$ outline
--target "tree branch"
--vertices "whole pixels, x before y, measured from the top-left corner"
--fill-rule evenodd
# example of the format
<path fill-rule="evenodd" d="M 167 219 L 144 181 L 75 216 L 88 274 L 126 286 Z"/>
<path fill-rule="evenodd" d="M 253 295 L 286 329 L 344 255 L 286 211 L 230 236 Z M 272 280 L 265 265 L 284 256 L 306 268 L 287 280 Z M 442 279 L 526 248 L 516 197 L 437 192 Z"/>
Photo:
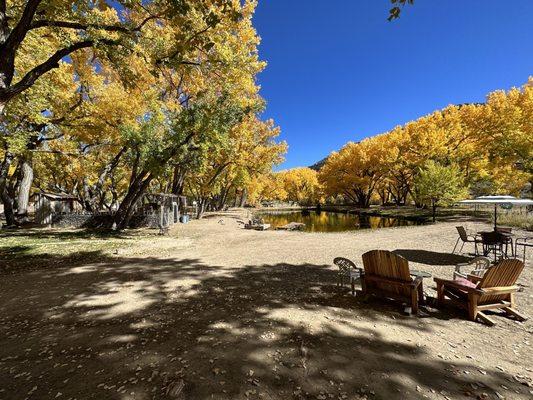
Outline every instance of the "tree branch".
<path fill-rule="evenodd" d="M 29 29 L 36 29 L 44 27 L 54 27 L 72 29 L 86 30 L 91 28 L 113 32 L 119 32 L 128 33 L 132 31 L 124 26 L 109 25 L 91 24 L 85 24 L 78 22 L 63 21 L 43 20 L 33 21 Z"/>
<path fill-rule="evenodd" d="M 92 28 L 93 29 L 103 30 L 111 32 L 131 33 L 140 31 L 144 26 L 147 23 L 151 20 L 156 19 L 161 17 L 158 15 L 150 15 L 143 20 L 139 25 L 133 28 L 129 28 L 125 26 L 117 25 L 96 24 L 67 21 L 46 20 L 42 20 L 34 21 L 31 25 L 29 29 L 36 29 L 44 27 L 57 27 L 61 28 L 85 30 Z"/>
<path fill-rule="evenodd" d="M 8 54 L 14 53 L 20 44 L 24 39 L 29 29 L 37 9 L 42 0 L 28 0 L 21 17 L 17 24 L 10 33 L 4 44 L 1 46 L 2 54 L 5 50 Z M 5 0 L 1 1 L 5 4 Z"/>
<path fill-rule="evenodd" d="M 84 41 L 78 42 L 57 51 L 44 62 L 38 65 L 28 72 L 26 74 L 20 81 L 8 88 L 0 89 L 0 100 L 7 101 L 32 86 L 38 78 L 47 72 L 59 66 L 59 61 L 73 52 L 85 48 L 93 47 L 98 42 L 95 40 L 86 40 Z M 119 41 L 104 39 L 98 41 L 110 45 L 118 45 Z"/>

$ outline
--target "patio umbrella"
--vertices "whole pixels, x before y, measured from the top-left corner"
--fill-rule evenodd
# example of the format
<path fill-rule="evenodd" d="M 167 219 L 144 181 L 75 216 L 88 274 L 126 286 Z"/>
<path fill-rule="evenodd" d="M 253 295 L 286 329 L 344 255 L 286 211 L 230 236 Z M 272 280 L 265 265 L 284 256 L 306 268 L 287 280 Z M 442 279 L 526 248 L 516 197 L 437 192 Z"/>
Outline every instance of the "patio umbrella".
<path fill-rule="evenodd" d="M 496 231 L 497 225 L 497 209 L 498 205 L 513 205 L 524 206 L 533 205 L 533 200 L 529 199 L 521 199 L 511 196 L 481 196 L 474 199 L 460 201 L 459 204 L 476 205 L 482 204 L 487 205 L 494 205 L 494 228 Z"/>

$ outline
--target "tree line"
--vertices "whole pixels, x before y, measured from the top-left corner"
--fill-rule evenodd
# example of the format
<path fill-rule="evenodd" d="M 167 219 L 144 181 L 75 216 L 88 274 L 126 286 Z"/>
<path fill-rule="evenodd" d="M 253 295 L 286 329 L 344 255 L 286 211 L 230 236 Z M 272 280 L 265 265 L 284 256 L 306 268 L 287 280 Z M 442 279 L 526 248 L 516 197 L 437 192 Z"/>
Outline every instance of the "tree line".
<path fill-rule="evenodd" d="M 520 88 L 514 88 L 508 91 L 496 91 L 489 94 L 485 103 L 452 105 L 382 134 L 367 138 L 359 142 L 349 142 L 341 150 L 331 153 L 318 173 L 306 168 L 286 171 L 253 182 L 252 188 L 259 199 L 276 199 L 298 201 L 309 204 L 319 201 L 333 203 L 352 204 L 366 209 L 372 203 L 402 205 L 412 202 L 419 206 L 435 207 L 451 203 L 462 197 L 496 194 L 506 194 L 519 195 L 529 188 L 529 196 L 533 182 L 533 77 Z M 286 176 L 297 182 L 291 191 L 287 189 Z M 270 183 L 264 185 L 265 179 L 270 179 Z"/>

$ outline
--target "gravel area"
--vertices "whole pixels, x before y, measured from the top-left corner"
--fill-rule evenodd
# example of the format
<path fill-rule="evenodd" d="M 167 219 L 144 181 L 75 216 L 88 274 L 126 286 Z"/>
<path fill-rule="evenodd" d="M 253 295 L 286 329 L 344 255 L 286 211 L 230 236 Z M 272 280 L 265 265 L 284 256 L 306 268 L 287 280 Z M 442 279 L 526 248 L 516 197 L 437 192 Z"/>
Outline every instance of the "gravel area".
<path fill-rule="evenodd" d="M 467 321 L 464 314 L 452 309 L 425 308 L 423 316 L 405 316 L 399 303 L 383 301 L 363 302 L 350 294 L 348 288 L 337 288 L 333 257 L 348 257 L 361 266 L 361 254 L 372 249 L 395 250 L 410 260 L 411 267 L 429 272 L 434 276 L 451 278 L 455 263 L 468 259 L 473 248 L 466 244 L 463 255 L 450 254 L 457 237 L 454 223 L 338 233 L 316 233 L 244 230 L 236 213 L 223 213 L 172 228 L 169 237 L 144 237 L 101 253 L 97 262 L 49 257 L 45 266 L 36 261 L 34 267 L 0 275 L 0 399 L 321 399 L 533 399 L 532 322 L 521 323 L 495 313 L 496 327 Z M 517 296 L 518 310 L 527 315 L 533 315 L 532 267 L 531 255 L 519 282 L 524 288 Z M 491 229 L 487 224 L 465 223 L 472 231 Z M 424 281 L 427 295 L 434 295 L 432 278 Z"/>

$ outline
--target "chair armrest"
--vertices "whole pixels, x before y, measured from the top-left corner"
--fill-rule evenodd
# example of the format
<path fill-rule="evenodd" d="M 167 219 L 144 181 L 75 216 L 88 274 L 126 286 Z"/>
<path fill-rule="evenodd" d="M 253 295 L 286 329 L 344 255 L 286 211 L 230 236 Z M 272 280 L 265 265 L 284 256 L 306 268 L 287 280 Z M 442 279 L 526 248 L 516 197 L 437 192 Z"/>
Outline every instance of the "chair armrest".
<path fill-rule="evenodd" d="M 476 283 L 480 281 L 482 278 L 482 277 L 472 274 L 467 274 L 467 276 L 466 278 L 472 282 Z"/>
<path fill-rule="evenodd" d="M 364 271 L 362 268 L 356 267 L 351 270 L 350 271 L 349 276 L 350 274 L 350 278 L 354 278 L 355 277 L 360 278 L 364 275 Z"/>
<path fill-rule="evenodd" d="M 478 233 L 469 233 L 471 234 L 467 234 L 467 238 L 468 238 L 481 241 L 482 240 L 482 236 Z"/>
<path fill-rule="evenodd" d="M 458 263 L 457 265 L 456 263 L 455 270 L 457 272 L 461 272 L 461 268 L 464 267 L 466 267 L 470 265 L 469 263 Z"/>
<path fill-rule="evenodd" d="M 463 273 L 460 271 L 455 270 L 453 273 L 453 277 L 454 279 L 458 276 L 464 278 L 464 279 L 468 279 L 468 278 L 467 274 Z"/>
<path fill-rule="evenodd" d="M 434 281 L 438 284 L 436 285 L 441 285 L 453 287 L 467 292 L 470 293 L 474 293 L 483 294 L 483 291 L 477 288 L 474 288 L 467 286 L 462 285 L 456 282 L 457 281 L 443 279 L 439 278 L 434 278 Z"/>
<path fill-rule="evenodd" d="M 517 291 L 518 291 L 519 287 L 515 285 L 516 286 L 500 287 L 495 287 L 485 288 L 481 289 L 482 293 L 488 295 L 493 295 L 504 294 L 513 293 Z"/>

